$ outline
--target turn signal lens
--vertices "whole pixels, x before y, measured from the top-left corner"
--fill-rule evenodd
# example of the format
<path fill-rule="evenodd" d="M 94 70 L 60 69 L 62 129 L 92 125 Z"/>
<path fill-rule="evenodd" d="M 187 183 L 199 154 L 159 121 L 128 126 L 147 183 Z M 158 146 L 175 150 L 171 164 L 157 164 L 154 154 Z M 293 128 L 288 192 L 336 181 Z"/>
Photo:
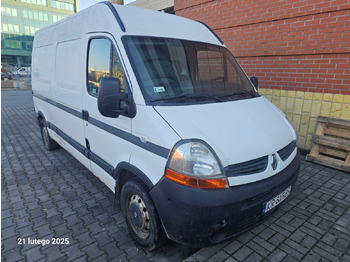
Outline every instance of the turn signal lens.
<path fill-rule="evenodd" d="M 188 176 L 181 174 L 169 169 L 166 169 L 165 173 L 165 177 L 171 180 L 180 184 L 185 185 L 190 187 L 206 189 L 213 189 L 226 188 L 228 187 L 227 180 L 228 179 L 204 179 L 193 177 Z"/>

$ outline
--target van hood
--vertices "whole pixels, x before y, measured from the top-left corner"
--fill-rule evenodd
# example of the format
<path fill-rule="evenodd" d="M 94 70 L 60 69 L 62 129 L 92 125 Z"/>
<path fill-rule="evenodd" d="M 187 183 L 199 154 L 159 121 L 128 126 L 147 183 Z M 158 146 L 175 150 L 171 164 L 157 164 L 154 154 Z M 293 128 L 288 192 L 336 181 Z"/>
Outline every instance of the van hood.
<path fill-rule="evenodd" d="M 154 108 L 182 139 L 201 139 L 208 143 L 214 150 L 219 157 L 224 166 L 244 162 L 274 153 L 281 149 L 296 138 L 294 130 L 281 111 L 261 95 L 261 97 L 220 103 L 215 103 L 195 105 L 173 106 L 156 106 Z"/>

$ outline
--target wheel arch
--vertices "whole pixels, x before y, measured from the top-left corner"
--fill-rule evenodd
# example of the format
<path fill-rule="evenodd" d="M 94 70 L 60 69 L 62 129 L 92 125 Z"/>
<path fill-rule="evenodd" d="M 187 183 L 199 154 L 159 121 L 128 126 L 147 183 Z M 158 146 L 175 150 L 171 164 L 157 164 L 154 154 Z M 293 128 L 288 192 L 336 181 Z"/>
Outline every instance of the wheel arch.
<path fill-rule="evenodd" d="M 39 117 L 45 118 L 43 112 L 39 110 L 37 113 L 37 118 L 41 118 Z"/>
<path fill-rule="evenodd" d="M 46 120 L 44 115 L 42 111 L 39 110 L 37 113 L 37 119 L 39 123 L 40 126 L 40 120 L 43 120 L 45 123 Z"/>
<path fill-rule="evenodd" d="M 117 165 L 117 166 L 112 175 L 115 180 L 116 180 L 115 189 L 115 208 L 120 207 L 120 197 L 122 186 L 130 179 L 135 177 L 147 187 L 149 191 L 154 187 L 154 186 L 150 179 L 139 169 L 131 164 L 127 162 L 122 162 Z"/>

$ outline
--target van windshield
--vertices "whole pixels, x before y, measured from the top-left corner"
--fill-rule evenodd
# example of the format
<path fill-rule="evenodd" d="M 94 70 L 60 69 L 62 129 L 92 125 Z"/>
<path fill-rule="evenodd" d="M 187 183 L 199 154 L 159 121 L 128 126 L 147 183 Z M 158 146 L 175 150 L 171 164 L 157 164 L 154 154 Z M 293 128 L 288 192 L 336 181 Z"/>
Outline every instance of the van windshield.
<path fill-rule="evenodd" d="M 151 37 L 135 36 L 126 36 L 123 39 L 130 60 L 147 104 L 158 105 L 189 104 L 220 102 L 242 99 L 253 98 L 260 95 L 255 90 L 241 68 L 228 50 L 222 47 L 210 44 L 183 40 Z"/>

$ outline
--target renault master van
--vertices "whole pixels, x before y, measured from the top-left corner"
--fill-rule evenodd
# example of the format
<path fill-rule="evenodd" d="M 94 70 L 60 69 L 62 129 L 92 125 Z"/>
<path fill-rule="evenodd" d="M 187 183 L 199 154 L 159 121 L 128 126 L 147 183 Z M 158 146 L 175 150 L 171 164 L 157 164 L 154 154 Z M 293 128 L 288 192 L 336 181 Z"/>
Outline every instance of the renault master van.
<path fill-rule="evenodd" d="M 114 192 L 116 204 L 124 213 L 131 236 L 140 245 L 149 250 L 156 248 L 168 238 L 182 244 L 194 247 L 203 247 L 212 245 L 233 237 L 257 225 L 272 214 L 290 196 L 298 176 L 300 163 L 295 132 L 283 113 L 266 99 L 258 93 L 256 78 L 251 81 L 217 35 L 203 23 L 163 13 L 102 2 L 36 32 L 34 39 L 32 73 L 33 98 L 43 141 L 49 151 L 61 146 L 83 164 Z"/>

